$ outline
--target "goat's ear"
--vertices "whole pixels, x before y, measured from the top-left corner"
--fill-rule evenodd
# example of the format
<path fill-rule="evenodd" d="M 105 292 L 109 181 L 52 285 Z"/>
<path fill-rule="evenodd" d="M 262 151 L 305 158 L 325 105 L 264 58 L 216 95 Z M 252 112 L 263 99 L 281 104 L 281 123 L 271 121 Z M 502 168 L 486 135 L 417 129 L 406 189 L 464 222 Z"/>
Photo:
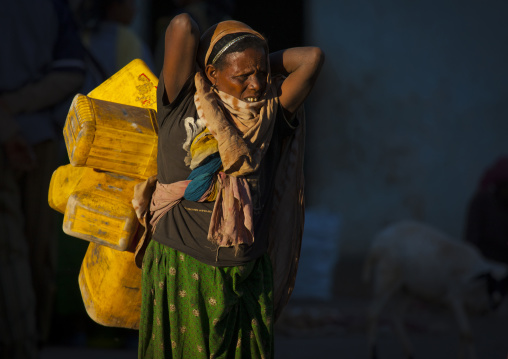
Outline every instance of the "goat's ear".
<path fill-rule="evenodd" d="M 484 280 L 487 285 L 487 292 L 489 299 L 489 304 L 491 309 L 494 310 L 500 305 L 505 295 L 505 290 L 500 286 L 500 282 L 495 279 L 490 272 L 486 272 L 473 277 L 473 280 Z"/>

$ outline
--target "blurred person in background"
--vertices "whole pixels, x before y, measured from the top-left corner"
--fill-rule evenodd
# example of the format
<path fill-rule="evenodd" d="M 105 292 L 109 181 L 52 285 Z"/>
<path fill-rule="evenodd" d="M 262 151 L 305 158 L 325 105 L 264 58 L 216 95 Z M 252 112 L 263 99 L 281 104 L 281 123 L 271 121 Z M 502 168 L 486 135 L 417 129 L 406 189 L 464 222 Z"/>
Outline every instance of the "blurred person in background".
<path fill-rule="evenodd" d="M 136 15 L 136 7 L 135 0 L 81 0 L 75 7 L 75 15 L 78 22 L 83 43 L 87 51 L 87 73 L 84 88 L 80 91 L 86 94 L 133 60 L 141 58 L 153 71 L 153 59 L 149 48 L 138 35 L 130 27 Z"/>
<path fill-rule="evenodd" d="M 61 131 L 65 119 L 58 116 L 62 107 L 68 107 L 73 96 L 83 83 L 84 75 L 83 51 L 68 4 L 62 0 L 17 0 L 3 3 L 0 13 L 0 35 L 2 46 L 0 58 L 0 150 L 1 154 L 0 209 L 0 358 L 36 358 L 38 349 L 48 338 L 55 288 L 57 232 L 54 211 L 48 206 L 47 195 L 51 176 L 58 164 L 58 141 L 62 139 Z"/>
<path fill-rule="evenodd" d="M 493 165 L 488 168 L 482 176 L 479 185 L 468 206 L 465 229 L 465 239 L 478 247 L 484 256 L 490 259 L 508 264 L 508 156 L 502 156 Z"/>

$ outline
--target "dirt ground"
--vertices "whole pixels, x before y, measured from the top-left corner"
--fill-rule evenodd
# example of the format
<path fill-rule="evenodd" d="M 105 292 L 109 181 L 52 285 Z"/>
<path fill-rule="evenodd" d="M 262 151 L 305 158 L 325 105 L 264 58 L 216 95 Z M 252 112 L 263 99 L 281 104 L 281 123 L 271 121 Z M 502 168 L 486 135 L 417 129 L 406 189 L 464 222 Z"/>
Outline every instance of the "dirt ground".
<path fill-rule="evenodd" d="M 368 358 L 365 311 L 368 301 L 366 297 L 349 297 L 340 299 L 332 304 L 317 304 L 312 306 L 296 304 L 289 306 L 276 327 L 276 359 L 290 358 L 295 359 L 322 358 L 357 359 Z M 409 337 L 414 347 L 416 359 L 449 359 L 458 357 L 458 336 L 457 327 L 450 313 L 441 308 L 430 307 L 416 302 L 408 314 L 406 324 Z M 508 352 L 508 306 L 504 306 L 503 313 L 481 317 L 477 316 L 470 318 L 474 333 L 477 353 L 477 359 L 506 359 Z M 378 345 L 378 359 L 404 359 L 402 348 L 388 321 L 385 317 L 381 322 Z"/>
<path fill-rule="evenodd" d="M 276 359 L 336 358 L 345 359 L 369 359 L 366 318 L 366 312 L 370 297 L 370 291 L 361 278 L 363 261 L 356 259 L 347 260 L 343 259 L 335 268 L 333 292 L 333 300 L 326 303 L 298 301 L 291 300 L 276 326 Z M 406 321 L 407 332 L 414 349 L 415 359 L 449 359 L 458 357 L 459 337 L 456 323 L 449 310 L 416 301 L 408 310 Z M 474 316 L 470 318 L 475 340 L 477 359 L 508 359 L 508 297 L 496 313 L 485 316 Z M 378 338 L 378 359 L 405 359 L 400 343 L 392 329 L 386 313 L 383 313 Z"/>
<path fill-rule="evenodd" d="M 322 358 L 359 359 L 368 358 L 365 318 L 365 308 L 368 301 L 366 297 L 345 297 L 329 303 L 290 302 L 276 326 L 275 349 L 275 359 L 313 359 Z M 458 358 L 458 335 L 455 324 L 449 313 L 443 310 L 416 304 L 408 314 L 407 327 L 410 338 L 414 346 L 416 359 L 443 359 Z M 506 359 L 508 351 L 508 310 L 503 308 L 504 312 L 497 315 L 472 318 L 472 325 L 475 335 L 478 359 Z M 137 357 L 135 348 L 125 349 L 115 349 L 56 347 L 49 347 L 43 351 L 41 359 L 60 359 L 67 358 L 80 359 L 101 358 L 116 359 L 133 359 Z M 402 349 L 387 320 L 383 320 L 380 330 L 379 341 L 379 359 L 404 359 Z"/>
<path fill-rule="evenodd" d="M 337 269 L 335 280 L 336 285 L 333 292 L 333 300 L 327 302 L 291 299 L 275 327 L 275 359 L 335 359 L 368 359 L 367 341 L 365 316 L 369 298 L 368 289 L 361 283 L 359 263 L 351 263 L 343 262 Z M 458 334 L 457 327 L 450 313 L 442 308 L 432 307 L 424 303 L 415 303 L 409 310 L 406 322 L 408 334 L 415 350 L 415 359 L 450 359 L 458 357 Z M 473 316 L 471 320 L 477 351 L 477 359 L 508 359 L 508 299 L 497 313 L 485 316 Z M 40 359 L 91 359 L 133 359 L 137 358 L 135 338 L 131 338 L 129 347 L 107 349 L 97 344 L 85 347 L 53 346 L 44 349 Z M 404 359 L 402 348 L 386 317 L 381 320 L 378 345 L 378 359 Z"/>

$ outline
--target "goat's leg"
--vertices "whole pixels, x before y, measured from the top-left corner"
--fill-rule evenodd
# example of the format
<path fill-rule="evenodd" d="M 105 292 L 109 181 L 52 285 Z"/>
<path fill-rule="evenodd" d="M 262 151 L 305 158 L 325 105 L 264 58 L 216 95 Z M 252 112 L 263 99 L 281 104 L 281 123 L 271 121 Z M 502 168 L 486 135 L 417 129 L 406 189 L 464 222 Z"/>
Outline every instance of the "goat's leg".
<path fill-rule="evenodd" d="M 448 302 L 459 328 L 460 337 L 459 352 L 459 358 L 476 359 L 476 355 L 475 351 L 473 335 L 468 318 L 465 312 L 462 301 L 458 299 L 455 295 L 450 298 L 448 298 Z"/>
<path fill-rule="evenodd" d="M 413 359 L 413 348 L 405 329 L 404 320 L 404 316 L 410 303 L 410 301 L 408 297 L 400 293 L 396 297 L 396 301 L 392 303 L 394 306 L 392 312 L 392 320 L 395 332 L 397 335 L 403 347 L 404 352 L 407 359 Z"/>
<path fill-rule="evenodd" d="M 381 296 L 377 296 L 372 300 L 369 308 L 368 315 L 369 344 L 369 359 L 377 359 L 377 338 L 379 322 L 379 319 L 381 311 L 387 302 L 389 298 L 391 293 L 388 293 Z"/>
<path fill-rule="evenodd" d="M 386 304 L 396 291 L 398 288 L 398 282 L 393 282 L 391 283 L 376 283 L 374 292 L 374 296 L 370 304 L 368 315 L 369 341 L 369 355 L 370 359 L 377 359 L 377 350 L 376 346 L 377 342 L 377 337 L 379 322 L 380 314 L 382 310 L 386 305 Z"/>

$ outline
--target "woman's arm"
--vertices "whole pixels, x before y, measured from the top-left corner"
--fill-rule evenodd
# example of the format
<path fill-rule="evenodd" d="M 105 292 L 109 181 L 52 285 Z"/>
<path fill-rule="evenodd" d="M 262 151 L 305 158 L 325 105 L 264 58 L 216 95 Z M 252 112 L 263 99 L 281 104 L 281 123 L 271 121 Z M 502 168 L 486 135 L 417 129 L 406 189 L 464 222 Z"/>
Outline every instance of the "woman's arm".
<path fill-rule="evenodd" d="M 195 73 L 196 59 L 196 55 L 200 37 L 198 25 L 195 22 L 188 14 L 180 14 L 173 18 L 166 30 L 163 70 L 164 82 L 167 95 L 169 102 L 173 102 L 189 77 Z"/>
<path fill-rule="evenodd" d="M 324 54 L 320 48 L 316 47 L 297 47 L 283 50 L 270 54 L 270 63 L 272 74 L 280 73 L 287 76 L 281 87 L 281 92 L 279 98 L 282 106 L 285 110 L 290 119 L 293 115 L 303 103 L 312 89 L 317 78 L 324 61 Z"/>

